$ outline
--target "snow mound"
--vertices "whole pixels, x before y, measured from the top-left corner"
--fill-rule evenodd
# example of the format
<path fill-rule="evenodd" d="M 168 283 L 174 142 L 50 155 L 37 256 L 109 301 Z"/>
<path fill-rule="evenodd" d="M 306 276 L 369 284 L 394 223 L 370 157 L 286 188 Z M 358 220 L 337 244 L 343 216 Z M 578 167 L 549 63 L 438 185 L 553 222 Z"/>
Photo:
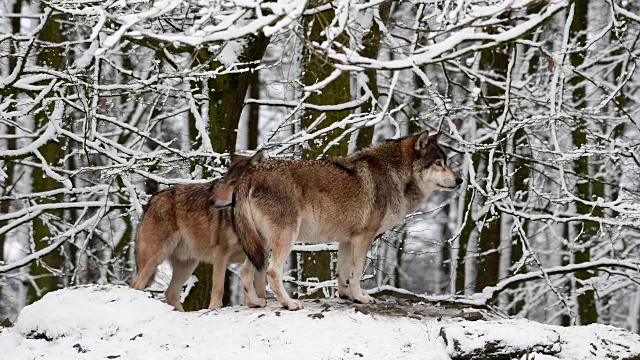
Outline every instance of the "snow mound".
<path fill-rule="evenodd" d="M 46 294 L 41 300 L 24 308 L 21 312 L 16 328 L 25 337 L 39 338 L 53 340 L 62 337 L 90 333 L 102 336 L 107 336 L 121 329 L 129 328 L 148 321 L 173 311 L 173 307 L 160 302 L 151 298 L 150 294 L 139 291 L 134 291 L 129 287 L 109 285 L 89 285 L 64 289 Z"/>
<path fill-rule="evenodd" d="M 600 324 L 594 324 L 590 325 L 577 327 L 555 327 L 557 332 L 561 335 L 562 343 L 562 353 L 565 359 L 594 359 L 636 360 L 640 359 L 640 336 L 631 333 L 627 331 L 613 326 Z"/>
<path fill-rule="evenodd" d="M 497 356 L 507 356 L 527 351 L 550 355 L 560 354 L 561 350 L 560 334 L 550 326 L 527 320 L 513 320 L 488 321 L 452 324 L 442 328 L 441 336 L 448 345 L 448 353 L 471 359 L 482 358 L 484 354 L 491 353 Z"/>
<path fill-rule="evenodd" d="M 235 307 L 186 313 L 172 311 L 171 307 L 149 297 L 146 293 L 121 286 L 98 285 L 73 288 L 53 292 L 23 310 L 14 328 L 0 328 L 0 353 L 5 358 L 14 360 L 40 358 L 53 359 L 196 359 L 205 358 L 228 359 L 414 359 L 440 360 L 485 359 L 533 359 L 526 354 L 536 354 L 535 359 L 570 359 L 583 360 L 613 358 L 621 360 L 640 356 L 640 337 L 623 330 L 603 325 L 567 328 L 549 326 L 525 320 L 510 320 L 488 315 L 485 311 L 454 305 L 382 300 L 372 305 L 356 305 L 338 299 L 304 300 L 305 309 L 294 312 L 285 311 L 272 298 L 265 309 Z"/>

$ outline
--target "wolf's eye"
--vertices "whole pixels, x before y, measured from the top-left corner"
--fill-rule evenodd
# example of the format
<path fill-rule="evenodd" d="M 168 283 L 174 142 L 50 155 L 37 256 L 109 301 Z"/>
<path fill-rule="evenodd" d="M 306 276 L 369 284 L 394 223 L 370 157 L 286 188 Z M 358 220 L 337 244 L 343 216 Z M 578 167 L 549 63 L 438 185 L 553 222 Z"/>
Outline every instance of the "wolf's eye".
<path fill-rule="evenodd" d="M 442 161 L 440 160 L 436 160 L 435 163 L 437 166 L 442 166 Z"/>

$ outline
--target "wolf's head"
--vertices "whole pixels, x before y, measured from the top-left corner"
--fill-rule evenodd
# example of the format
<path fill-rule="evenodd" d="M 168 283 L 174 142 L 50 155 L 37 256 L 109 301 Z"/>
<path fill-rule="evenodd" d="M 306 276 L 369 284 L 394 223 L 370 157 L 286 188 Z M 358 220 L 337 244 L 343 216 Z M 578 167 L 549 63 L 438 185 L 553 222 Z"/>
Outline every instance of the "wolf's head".
<path fill-rule="evenodd" d="M 225 207 L 231 205 L 236 181 L 249 168 L 266 160 L 266 156 L 260 151 L 252 156 L 245 156 L 233 153 L 230 158 L 231 163 L 226 174 L 223 176 L 222 180 L 215 185 L 210 201 L 214 207 Z"/>
<path fill-rule="evenodd" d="M 426 131 L 413 137 L 414 142 L 415 159 L 413 163 L 412 175 L 414 180 L 422 192 L 427 194 L 434 190 L 439 190 L 450 191 L 456 188 L 463 182 L 462 178 L 447 165 L 447 156 L 438 144 L 441 133 L 430 136 Z"/>

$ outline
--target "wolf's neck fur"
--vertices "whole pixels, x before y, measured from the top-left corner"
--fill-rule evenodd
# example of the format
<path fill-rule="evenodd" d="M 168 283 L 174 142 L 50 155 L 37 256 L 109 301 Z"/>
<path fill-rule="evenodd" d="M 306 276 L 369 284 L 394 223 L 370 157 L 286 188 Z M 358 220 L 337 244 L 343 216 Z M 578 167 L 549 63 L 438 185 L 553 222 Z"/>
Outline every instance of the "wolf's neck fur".
<path fill-rule="evenodd" d="M 360 161 L 366 161 L 375 166 L 380 170 L 381 175 L 375 180 L 386 182 L 394 188 L 395 199 L 389 199 L 392 201 L 388 205 L 391 207 L 400 207 L 393 210 L 404 212 L 405 216 L 418 210 L 431 193 L 431 188 L 425 193 L 418 185 L 412 175 L 412 168 L 416 153 L 414 149 L 415 143 L 411 138 L 405 138 L 398 140 L 385 142 L 357 152 L 345 158 L 346 161 L 355 165 Z"/>

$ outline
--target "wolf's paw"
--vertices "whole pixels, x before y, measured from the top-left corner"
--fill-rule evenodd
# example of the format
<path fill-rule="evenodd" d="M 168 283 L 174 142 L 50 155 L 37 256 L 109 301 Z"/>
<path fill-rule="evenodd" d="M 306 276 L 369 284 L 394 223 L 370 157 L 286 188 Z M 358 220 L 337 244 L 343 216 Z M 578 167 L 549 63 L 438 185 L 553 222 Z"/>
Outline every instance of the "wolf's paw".
<path fill-rule="evenodd" d="M 208 307 L 208 309 L 217 309 L 222 307 L 222 302 L 220 301 L 214 301 L 216 302 L 211 302 Z"/>
<path fill-rule="evenodd" d="M 352 298 L 351 291 L 347 288 L 345 289 L 339 289 L 338 292 L 339 298 L 343 299 L 347 299 L 353 301 L 354 301 L 353 296 Z"/>
<path fill-rule="evenodd" d="M 184 308 L 180 302 L 180 297 L 176 295 L 174 295 L 170 293 L 165 293 L 165 299 L 167 304 L 174 307 L 177 311 L 184 312 Z"/>
<path fill-rule="evenodd" d="M 285 303 L 286 308 L 291 311 L 295 311 L 298 310 L 303 309 L 303 304 L 301 301 L 295 300 L 290 300 L 286 305 Z"/>
<path fill-rule="evenodd" d="M 266 306 L 266 300 L 263 298 L 258 298 L 257 300 L 253 301 L 249 301 L 247 302 L 247 306 L 251 308 L 261 308 Z"/>
<path fill-rule="evenodd" d="M 363 294 L 361 296 L 357 297 L 354 298 L 354 302 L 363 304 L 367 304 L 375 302 L 375 299 L 369 295 Z"/>

